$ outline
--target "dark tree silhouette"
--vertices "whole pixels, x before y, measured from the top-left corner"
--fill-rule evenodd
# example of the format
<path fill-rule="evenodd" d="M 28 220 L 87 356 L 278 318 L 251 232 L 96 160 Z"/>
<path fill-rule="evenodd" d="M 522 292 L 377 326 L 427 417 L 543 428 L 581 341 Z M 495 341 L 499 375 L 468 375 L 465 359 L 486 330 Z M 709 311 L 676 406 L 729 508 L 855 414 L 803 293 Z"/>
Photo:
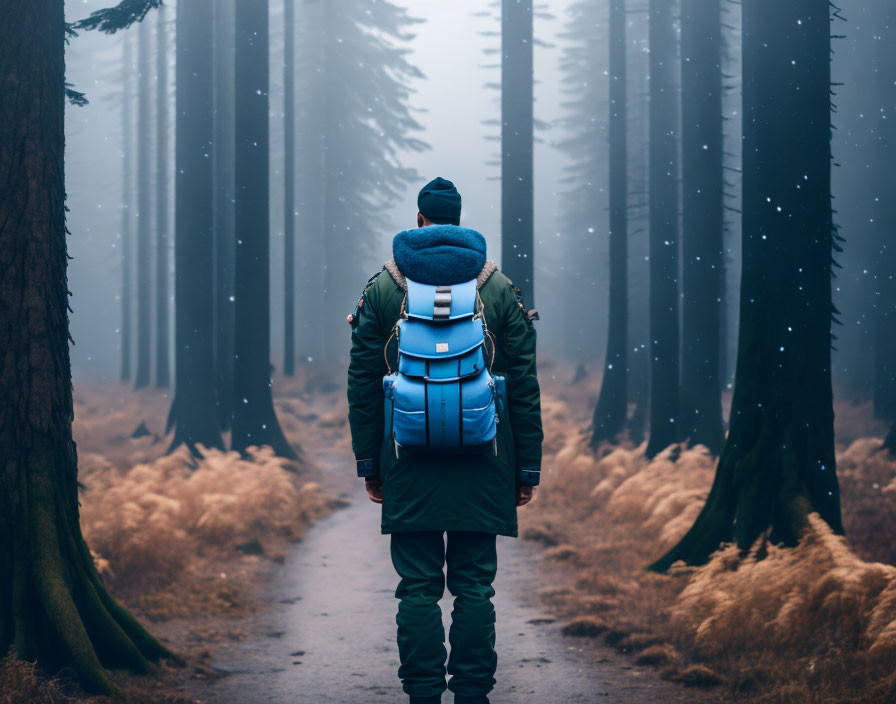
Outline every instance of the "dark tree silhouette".
<path fill-rule="evenodd" d="M 893 235 L 896 230 L 896 203 L 892 197 L 893 159 L 896 154 L 896 8 L 886 0 L 873 0 L 871 4 L 875 19 L 871 51 L 869 91 L 874 102 L 870 103 L 867 117 L 872 120 L 873 155 L 870 159 L 872 194 L 871 210 L 867 224 L 877 248 L 873 258 L 874 289 L 874 411 L 876 416 L 889 422 L 896 421 L 896 242 Z"/>
<path fill-rule="evenodd" d="M 79 526 L 76 450 L 72 437 L 73 411 L 69 341 L 64 175 L 64 3 L 60 0 L 9 0 L 0 14 L 0 164 L 0 317 L 3 353 L 0 360 L 0 546 L 0 649 L 40 663 L 48 672 L 72 666 L 84 687 L 100 694 L 116 691 L 104 668 L 124 667 L 140 673 L 147 670 L 147 660 L 167 655 L 167 651 L 109 596 L 101 582 Z"/>
<path fill-rule="evenodd" d="M 677 53 L 673 3 L 666 0 L 649 0 L 650 95 L 649 116 L 649 183 L 650 329 L 650 422 L 647 455 L 652 457 L 680 439 L 678 398 L 679 372 L 679 214 L 678 121 L 676 117 L 679 106 L 675 73 Z"/>
<path fill-rule="evenodd" d="M 502 260 L 502 271 L 513 281 L 524 290 L 529 303 L 534 302 L 534 229 L 533 150 L 534 146 L 533 49 L 533 13 L 532 0 L 502 0 L 501 97 Z"/>
<path fill-rule="evenodd" d="M 284 90 L 284 278 L 284 349 L 283 372 L 288 375 L 293 375 L 295 371 L 295 218 L 295 92 L 294 88 L 295 76 L 295 0 L 284 0 L 284 60 L 283 68 Z"/>
<path fill-rule="evenodd" d="M 168 50 L 168 30 L 165 7 L 161 5 L 158 10 L 157 27 L 157 41 L 156 144 L 156 369 L 156 388 L 166 388 L 170 387 L 169 332 L 169 267 L 169 190 L 170 180 L 168 138 L 169 121 Z"/>
<path fill-rule="evenodd" d="M 232 434 L 231 448 L 243 452 L 250 446 L 270 445 L 279 456 L 293 458 L 297 457 L 280 427 L 273 404 L 270 353 L 269 128 L 268 0 L 236 0 L 235 89 L 235 189 L 236 199 L 235 226 L 237 237 L 235 264 L 235 323 Z"/>
<path fill-rule="evenodd" d="M 703 563 L 721 543 L 733 540 L 745 551 L 764 533 L 773 541 L 794 545 L 806 529 L 808 512 L 817 511 L 837 533 L 842 531 L 835 462 L 831 376 L 831 262 L 834 232 L 831 203 L 830 21 L 828 0 L 794 0 L 786 3 L 768 0 L 743 4 L 744 195 L 743 254 L 739 346 L 730 429 L 710 495 L 697 520 L 679 544 L 651 567 L 663 571 L 679 559 L 691 564 Z"/>
<path fill-rule="evenodd" d="M 892 428 L 884 443 L 884 448 L 888 450 L 891 454 L 896 455 L 896 424 L 895 422 Z"/>
<path fill-rule="evenodd" d="M 234 0 L 216 0 L 214 8 L 214 64 L 215 68 L 214 97 L 214 189 L 215 287 L 214 294 L 216 399 L 219 425 L 223 429 L 230 428 L 233 398 L 234 324 L 234 262 L 235 248 L 234 225 L 234 51 L 235 32 L 234 21 Z"/>
<path fill-rule="evenodd" d="M 418 173 L 402 164 L 402 154 L 427 148 L 412 135 L 421 129 L 409 105 L 414 80 L 423 76 L 408 60 L 406 44 L 413 36 L 409 28 L 418 23 L 405 9 L 385 0 L 372 3 L 367 0 L 303 0 L 300 11 L 297 63 L 298 173 L 300 249 L 307 264 L 302 274 L 303 296 L 298 303 L 302 345 L 327 358 L 345 354 L 349 331 L 344 319 L 356 302 L 360 287 L 381 264 L 371 265 L 375 233 L 395 226 L 388 217 L 389 209 L 409 183 L 419 182 Z"/>
<path fill-rule="evenodd" d="M 610 257 L 609 278 L 609 316 L 607 350 L 600 393 L 593 417 L 592 446 L 616 438 L 626 427 L 628 402 L 628 279 L 627 275 L 628 243 L 627 123 L 626 18 L 625 0 L 610 0 L 609 16 L 609 72 L 610 84 L 609 137 L 610 147 L 609 170 L 610 225 L 609 234 Z"/>
<path fill-rule="evenodd" d="M 132 373 L 132 328 L 131 311 L 132 307 L 131 278 L 132 214 L 131 210 L 132 196 L 132 174 L 131 153 L 133 137 L 133 130 L 131 109 L 132 95 L 131 91 L 132 59 L 131 40 L 129 36 L 123 36 L 122 41 L 122 170 L 121 178 L 122 192 L 121 255 L 122 281 L 121 304 L 121 381 L 130 381 Z"/>
<path fill-rule="evenodd" d="M 725 299 L 724 292 L 725 270 L 723 233 L 724 225 L 722 97 L 722 72 L 721 1 L 682 0 L 681 44 L 683 216 L 682 257 L 682 331 L 679 436 L 694 445 L 703 444 L 717 457 L 724 443 L 721 398 L 722 313 Z"/>
<path fill-rule="evenodd" d="M 630 16 L 628 42 L 636 49 L 628 55 L 631 92 L 635 97 L 628 112 L 630 131 L 628 166 L 630 187 L 629 194 L 629 232 L 628 247 L 630 251 L 629 273 L 629 319 L 628 336 L 630 341 L 628 394 L 630 409 L 626 430 L 629 438 L 636 447 L 645 440 L 650 401 L 649 378 L 650 374 L 649 319 L 649 155 L 649 98 L 648 81 L 649 59 L 649 15 L 645 12 L 632 12 Z"/>
<path fill-rule="evenodd" d="M 212 83 L 213 79 L 212 35 L 208 26 L 213 10 L 213 0 L 190 0 L 177 9 L 176 67 L 175 288 L 175 394 L 168 418 L 167 429 L 175 428 L 171 450 L 185 442 L 195 454 L 198 443 L 206 447 L 223 448 L 216 412 L 212 304 L 214 235 L 213 230 L 213 180 L 211 152 L 213 135 Z"/>
<path fill-rule="evenodd" d="M 138 74 L 137 105 L 137 221 L 136 254 L 137 276 L 136 298 L 137 320 L 135 388 L 145 388 L 150 384 L 151 372 L 151 238 L 152 223 L 150 175 L 151 171 L 151 134 L 150 127 L 151 107 L 150 83 L 151 65 L 151 36 L 149 23 L 141 22 L 138 29 L 138 53 L 137 70 Z"/>
<path fill-rule="evenodd" d="M 163 0 L 122 0 L 117 5 L 92 12 L 89 17 L 75 23 L 72 29 L 97 30 L 110 34 L 129 27 L 133 24 L 141 21 L 151 9 L 161 6 Z"/>

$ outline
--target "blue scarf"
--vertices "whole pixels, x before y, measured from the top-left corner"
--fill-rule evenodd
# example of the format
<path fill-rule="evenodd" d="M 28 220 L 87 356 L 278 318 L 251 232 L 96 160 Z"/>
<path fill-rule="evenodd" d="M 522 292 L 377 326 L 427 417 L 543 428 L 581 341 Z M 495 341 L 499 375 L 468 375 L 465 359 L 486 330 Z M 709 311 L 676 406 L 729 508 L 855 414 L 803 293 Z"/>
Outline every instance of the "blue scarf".
<path fill-rule="evenodd" d="M 393 258 L 402 274 L 413 281 L 424 284 L 448 286 L 476 279 L 486 262 L 486 242 L 484 236 L 475 230 L 453 225 L 433 225 L 397 233 L 393 241 Z"/>

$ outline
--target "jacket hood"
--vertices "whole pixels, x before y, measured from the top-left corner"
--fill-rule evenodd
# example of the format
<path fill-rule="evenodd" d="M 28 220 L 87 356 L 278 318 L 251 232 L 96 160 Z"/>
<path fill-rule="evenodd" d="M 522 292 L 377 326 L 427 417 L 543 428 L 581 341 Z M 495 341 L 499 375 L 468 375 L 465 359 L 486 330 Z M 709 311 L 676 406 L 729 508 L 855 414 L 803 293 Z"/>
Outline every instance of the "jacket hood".
<path fill-rule="evenodd" d="M 476 279 L 486 262 L 486 241 L 482 234 L 474 230 L 454 225 L 434 225 L 398 233 L 393 240 L 393 255 L 396 265 L 404 276 L 416 282 L 431 285 L 452 285 Z"/>

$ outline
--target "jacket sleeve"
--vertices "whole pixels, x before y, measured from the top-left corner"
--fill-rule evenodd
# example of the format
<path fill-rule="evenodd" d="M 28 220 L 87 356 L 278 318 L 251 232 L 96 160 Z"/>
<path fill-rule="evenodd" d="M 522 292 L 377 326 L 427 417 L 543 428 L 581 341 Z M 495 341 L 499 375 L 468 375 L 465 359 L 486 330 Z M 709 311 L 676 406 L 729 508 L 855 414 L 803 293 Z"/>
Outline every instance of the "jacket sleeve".
<path fill-rule="evenodd" d="M 379 459 L 384 429 L 384 406 L 383 377 L 387 372 L 383 351 L 390 331 L 384 328 L 380 311 L 380 288 L 372 284 L 365 293 L 352 326 L 352 341 L 347 388 L 352 446 L 356 458 L 359 477 L 374 478 L 379 477 Z"/>
<path fill-rule="evenodd" d="M 517 462 L 517 480 L 519 484 L 535 486 L 539 484 L 541 467 L 543 434 L 540 405 L 540 391 L 536 369 L 536 332 L 513 288 L 508 284 L 504 290 L 501 307 L 503 312 L 501 331 L 498 340 L 507 378 L 508 412 L 513 433 Z"/>

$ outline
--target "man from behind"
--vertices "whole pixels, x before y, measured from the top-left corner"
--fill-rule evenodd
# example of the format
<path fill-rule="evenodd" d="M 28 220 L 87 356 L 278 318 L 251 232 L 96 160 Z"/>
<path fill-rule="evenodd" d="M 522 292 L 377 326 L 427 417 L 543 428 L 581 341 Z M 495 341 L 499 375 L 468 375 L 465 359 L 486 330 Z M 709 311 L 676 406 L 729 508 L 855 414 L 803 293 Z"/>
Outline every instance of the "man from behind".
<path fill-rule="evenodd" d="M 540 478 L 542 432 L 536 362 L 535 312 L 526 312 L 519 289 L 486 258 L 486 241 L 480 233 L 460 226 L 461 198 L 452 182 L 437 178 L 422 189 L 418 198 L 417 229 L 400 232 L 393 241 L 393 259 L 367 285 L 350 319 L 352 346 L 348 378 L 349 418 L 359 477 L 364 478 L 370 500 L 382 504 L 382 533 L 391 535 L 391 558 L 397 572 L 399 675 L 412 704 L 436 704 L 448 688 L 457 704 L 487 704 L 496 671 L 494 590 L 492 585 L 497 572 L 496 535 L 517 536 L 516 508 L 530 502 Z M 454 598 L 448 655 L 439 603 L 446 585 Z"/>

